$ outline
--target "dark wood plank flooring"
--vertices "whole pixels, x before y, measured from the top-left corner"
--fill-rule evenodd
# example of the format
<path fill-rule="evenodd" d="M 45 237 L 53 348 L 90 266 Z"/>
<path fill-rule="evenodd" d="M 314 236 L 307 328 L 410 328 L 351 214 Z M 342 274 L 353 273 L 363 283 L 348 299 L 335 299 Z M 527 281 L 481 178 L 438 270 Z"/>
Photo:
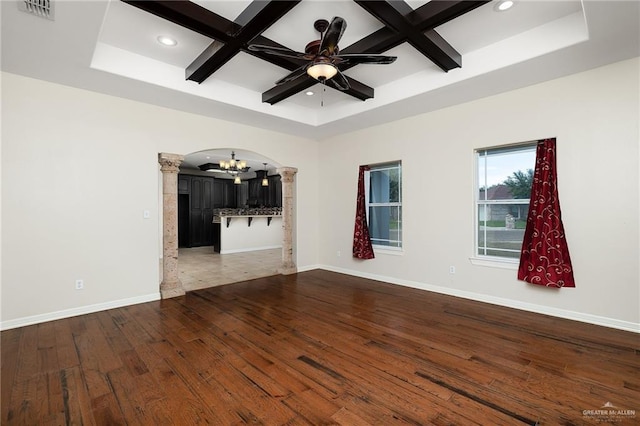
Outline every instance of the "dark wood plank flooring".
<path fill-rule="evenodd" d="M 318 270 L 290 276 L 277 276 L 192 292 L 183 297 L 121 308 L 2 332 L 2 425 L 119 425 L 202 424 L 225 425 L 250 424 L 279 425 L 380 425 L 403 424 L 426 425 L 503 425 L 640 424 L 640 368 L 639 335 Z M 619 416 L 600 416 L 584 410 L 600 410 L 607 403 L 626 411 Z"/>

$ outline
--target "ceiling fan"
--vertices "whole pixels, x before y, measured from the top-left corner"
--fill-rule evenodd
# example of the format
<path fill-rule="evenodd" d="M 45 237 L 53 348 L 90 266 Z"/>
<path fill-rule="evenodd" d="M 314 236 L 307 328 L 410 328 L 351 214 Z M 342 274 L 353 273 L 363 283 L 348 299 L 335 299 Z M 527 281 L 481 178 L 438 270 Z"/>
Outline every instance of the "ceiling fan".
<path fill-rule="evenodd" d="M 373 54 L 340 54 L 338 44 L 347 26 L 346 21 L 340 17 L 334 17 L 330 23 L 326 20 L 322 19 L 315 21 L 314 27 L 321 35 L 320 39 L 312 41 L 306 45 L 304 53 L 294 51 L 284 47 L 254 44 L 248 44 L 248 50 L 258 51 L 273 55 L 309 61 L 275 83 L 279 85 L 295 80 L 305 75 L 309 75 L 324 84 L 330 80 L 330 85 L 340 90 L 349 90 L 350 86 L 348 81 L 339 69 L 338 64 L 392 64 L 398 57 Z"/>

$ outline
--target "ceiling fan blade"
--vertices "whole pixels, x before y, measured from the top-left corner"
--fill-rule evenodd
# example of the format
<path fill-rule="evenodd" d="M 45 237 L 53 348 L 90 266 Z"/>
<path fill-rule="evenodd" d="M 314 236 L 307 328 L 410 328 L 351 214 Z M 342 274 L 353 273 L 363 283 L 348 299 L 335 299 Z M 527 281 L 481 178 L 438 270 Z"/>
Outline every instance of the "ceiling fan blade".
<path fill-rule="evenodd" d="M 310 64 L 306 64 L 293 71 L 289 74 L 281 79 L 275 82 L 276 85 L 281 85 L 299 78 L 307 74 L 306 72 L 308 67 L 310 66 Z"/>
<path fill-rule="evenodd" d="M 342 54 L 331 57 L 339 63 L 347 62 L 353 64 L 389 64 L 394 63 L 397 58 L 396 56 L 389 56 L 373 54 Z"/>
<path fill-rule="evenodd" d="M 329 25 L 329 26 L 322 39 L 321 44 L 319 51 L 319 55 L 332 56 L 336 51 L 338 43 L 342 36 L 347 26 L 346 22 L 343 18 L 339 17 L 334 17 Z"/>
<path fill-rule="evenodd" d="M 265 45 L 251 44 L 247 46 L 249 50 L 262 52 L 278 56 L 291 58 L 298 59 L 305 59 L 305 53 L 297 52 L 287 48 L 271 46 Z"/>
<path fill-rule="evenodd" d="M 350 90 L 350 85 L 346 78 L 339 69 L 336 75 L 324 83 L 335 88 L 342 91 Z"/>

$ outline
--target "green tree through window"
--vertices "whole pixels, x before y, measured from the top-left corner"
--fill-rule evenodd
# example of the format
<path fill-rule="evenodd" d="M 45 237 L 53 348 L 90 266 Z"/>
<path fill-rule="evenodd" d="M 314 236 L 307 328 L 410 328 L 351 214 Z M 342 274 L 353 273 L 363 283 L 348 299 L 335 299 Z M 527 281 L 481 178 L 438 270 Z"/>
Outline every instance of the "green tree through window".
<path fill-rule="evenodd" d="M 515 172 L 502 183 L 507 186 L 515 199 L 529 199 L 531 194 L 531 190 L 533 179 L 533 169 L 529 169 L 525 172 L 520 170 Z"/>

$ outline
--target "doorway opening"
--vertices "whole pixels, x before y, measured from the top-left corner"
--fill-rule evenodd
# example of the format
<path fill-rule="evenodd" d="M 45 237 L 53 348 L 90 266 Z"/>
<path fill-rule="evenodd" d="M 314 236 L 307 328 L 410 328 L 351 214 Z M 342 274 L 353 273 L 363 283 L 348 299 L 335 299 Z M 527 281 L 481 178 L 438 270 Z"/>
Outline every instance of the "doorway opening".
<path fill-rule="evenodd" d="M 295 264 L 292 260 L 292 236 L 291 220 L 286 221 L 280 216 L 283 206 L 283 195 L 279 164 L 268 158 L 250 151 L 223 149 L 214 149 L 186 155 L 180 165 L 176 185 L 178 194 L 176 199 L 177 235 L 178 280 L 185 291 L 221 285 L 284 273 L 295 273 Z M 202 165 L 220 164 L 233 153 L 236 158 L 246 162 L 245 170 L 237 174 L 230 174 L 222 170 L 204 171 Z M 257 237 L 263 238 L 267 228 L 271 237 L 270 243 L 249 244 Z M 296 169 L 284 167 L 291 182 Z M 234 216 L 241 215 L 255 215 L 251 218 Z M 241 183 L 234 183 L 236 177 L 240 178 Z M 233 226 L 228 222 L 231 215 Z M 278 217 L 267 217 L 276 213 Z"/>

